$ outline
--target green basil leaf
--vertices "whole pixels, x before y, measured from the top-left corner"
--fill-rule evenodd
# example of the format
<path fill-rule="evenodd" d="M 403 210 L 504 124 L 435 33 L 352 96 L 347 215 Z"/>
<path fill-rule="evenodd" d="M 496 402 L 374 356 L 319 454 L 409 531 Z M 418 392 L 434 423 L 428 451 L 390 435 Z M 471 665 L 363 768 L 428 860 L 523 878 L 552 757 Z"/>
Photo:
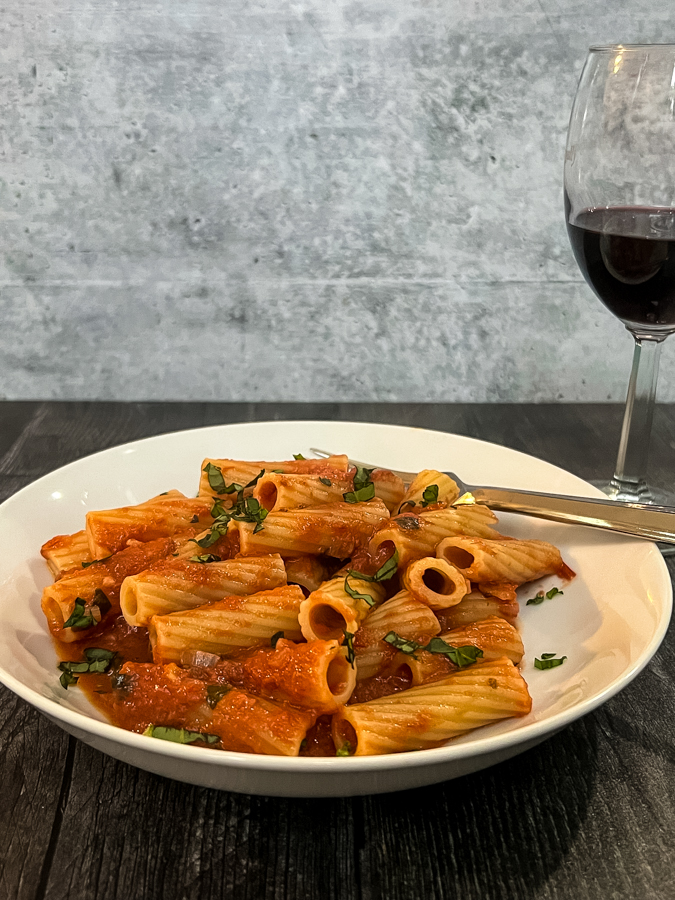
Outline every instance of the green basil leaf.
<path fill-rule="evenodd" d="M 278 641 L 284 637 L 284 631 L 282 630 L 277 632 L 271 637 L 270 641 L 272 649 L 276 649 Z"/>
<path fill-rule="evenodd" d="M 346 576 L 345 575 L 344 588 L 345 592 L 354 600 L 364 600 L 368 605 L 370 607 L 374 606 L 376 601 L 370 594 L 363 594 L 351 587 L 348 581 L 350 575 L 354 577 L 363 578 L 359 573 L 350 570 Z M 371 581 L 374 579 L 363 579 L 366 580 Z"/>
<path fill-rule="evenodd" d="M 203 554 L 201 555 L 197 555 L 189 558 L 189 561 L 207 564 L 208 563 L 221 561 L 220 557 L 214 554 Z"/>
<path fill-rule="evenodd" d="M 398 633 L 391 631 L 384 636 L 383 640 L 404 654 L 412 656 L 415 660 L 419 658 L 414 655 L 417 650 L 423 649 L 423 646 L 416 641 L 403 638 Z"/>
<path fill-rule="evenodd" d="M 433 654 L 444 655 L 452 661 L 457 667 L 464 667 L 475 663 L 477 659 L 483 657 L 483 652 L 480 648 L 470 645 L 455 647 L 448 644 L 440 638 L 434 636 L 423 649 Z"/>
<path fill-rule="evenodd" d="M 219 539 L 227 534 L 229 520 L 219 520 L 214 523 L 209 532 L 203 539 L 192 539 L 196 544 L 204 549 L 208 548 L 215 544 Z"/>
<path fill-rule="evenodd" d="M 371 475 L 375 468 L 357 467 L 353 480 L 354 490 L 358 491 L 371 484 L 372 484 Z"/>
<path fill-rule="evenodd" d="M 345 742 L 341 747 L 336 750 L 336 757 L 348 757 L 352 755 L 351 746 L 350 742 Z"/>
<path fill-rule="evenodd" d="M 355 656 L 354 644 L 353 643 L 354 633 L 344 631 L 345 640 L 345 644 L 347 648 L 347 660 L 350 665 L 354 668 Z"/>
<path fill-rule="evenodd" d="M 406 531 L 415 530 L 420 529 L 421 525 L 420 521 L 418 518 L 411 515 L 406 515 L 395 520 L 398 527 Z"/>
<path fill-rule="evenodd" d="M 377 583 L 391 579 L 396 574 L 398 567 L 398 559 L 399 561 L 398 551 L 395 551 L 393 555 L 379 568 L 373 577 L 373 580 Z"/>
<path fill-rule="evenodd" d="M 426 487 L 422 496 L 423 498 L 420 504 L 423 508 L 431 504 L 438 502 L 439 489 L 437 484 L 433 484 Z"/>
<path fill-rule="evenodd" d="M 84 650 L 84 655 L 89 662 L 100 661 L 106 661 L 110 664 L 116 655 L 115 651 L 103 648 L 95 648 L 91 647 Z"/>
<path fill-rule="evenodd" d="M 297 460 L 305 460 L 306 458 L 300 453 L 296 454 L 293 454 L 294 459 Z"/>
<path fill-rule="evenodd" d="M 563 664 L 567 657 L 555 658 L 555 654 L 549 654 L 542 654 L 542 659 L 535 658 L 534 663 L 535 668 L 543 670 L 555 668 Z"/>
<path fill-rule="evenodd" d="M 69 618 L 64 623 L 63 628 L 85 629 L 90 627 L 95 624 L 95 620 L 91 614 L 85 614 L 86 602 L 81 598 L 77 597 L 75 601 L 73 610 Z"/>
<path fill-rule="evenodd" d="M 68 670 L 64 670 L 61 675 L 59 681 L 63 688 L 67 690 L 69 686 L 72 686 L 77 684 L 79 680 L 77 677 L 72 674 Z"/>
<path fill-rule="evenodd" d="M 221 685 L 211 684 L 207 686 L 207 702 L 210 708 L 213 710 L 223 697 L 233 689 L 230 685 Z"/>
<path fill-rule="evenodd" d="M 228 492 L 224 478 L 221 469 L 209 462 L 202 471 L 206 473 L 210 488 L 218 494 L 222 494 Z"/>
<path fill-rule="evenodd" d="M 99 563 L 104 562 L 111 558 L 111 556 L 107 557 L 93 560 L 81 563 L 81 568 L 85 569 L 95 564 Z"/>
<path fill-rule="evenodd" d="M 366 502 L 374 498 L 375 494 L 375 486 L 372 482 L 352 492 L 343 493 L 343 501 L 351 503 Z"/>
<path fill-rule="evenodd" d="M 564 592 L 556 587 L 554 587 L 545 593 L 541 589 L 534 597 L 527 600 L 526 605 L 539 605 L 544 602 L 545 599 L 551 599 L 558 595 L 563 595 Z"/>
<path fill-rule="evenodd" d="M 144 735 L 164 740 L 171 741 L 182 744 L 187 744 L 201 741 L 209 744 L 213 744 L 219 742 L 220 738 L 216 735 L 190 731 L 183 729 L 154 725 L 149 725 L 147 729 L 143 732 Z"/>
<path fill-rule="evenodd" d="M 320 482 L 329 487 L 332 486 L 330 479 L 324 477 L 320 477 L 319 480 Z"/>

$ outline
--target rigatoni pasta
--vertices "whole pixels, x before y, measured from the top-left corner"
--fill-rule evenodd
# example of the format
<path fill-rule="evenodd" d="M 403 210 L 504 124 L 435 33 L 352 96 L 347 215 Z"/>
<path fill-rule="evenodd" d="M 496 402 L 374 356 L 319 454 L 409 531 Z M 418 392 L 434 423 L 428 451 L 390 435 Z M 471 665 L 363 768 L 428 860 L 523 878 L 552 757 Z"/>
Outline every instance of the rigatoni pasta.
<path fill-rule="evenodd" d="M 42 607 L 62 657 L 60 682 L 65 690 L 79 683 L 96 705 L 118 725 L 155 738 L 221 750 L 282 755 L 362 756 L 435 747 L 457 735 L 505 717 L 527 715 L 532 701 L 518 667 L 524 648 L 515 624 L 518 613 L 517 585 L 550 574 L 572 578 L 556 547 L 537 540 L 516 541 L 496 531 L 497 517 L 486 506 L 456 504 L 459 492 L 451 477 L 425 468 L 406 486 L 397 473 L 352 465 L 345 455 L 310 461 L 298 456 L 292 460 L 268 462 L 209 457 L 201 462 L 197 498 L 172 490 L 135 506 L 88 512 L 84 530 L 51 539 L 40 549 L 56 581 L 43 591 Z"/>

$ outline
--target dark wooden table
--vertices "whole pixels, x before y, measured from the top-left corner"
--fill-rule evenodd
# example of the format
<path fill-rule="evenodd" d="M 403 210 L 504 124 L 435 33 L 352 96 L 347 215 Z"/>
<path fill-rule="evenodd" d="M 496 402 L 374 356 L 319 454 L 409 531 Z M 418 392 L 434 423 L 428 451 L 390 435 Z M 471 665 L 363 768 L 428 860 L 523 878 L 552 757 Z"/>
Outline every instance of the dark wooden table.
<path fill-rule="evenodd" d="M 240 900 L 438 900 L 450 898 L 566 900 L 671 899 L 675 897 L 675 647 L 672 628 L 655 659 L 633 684 L 607 704 L 533 750 L 487 771 L 418 791 L 342 800 L 289 800 L 222 793 L 162 779 L 106 757 L 70 737 L 2 687 L 0 698 L 0 900 L 117 900 Z M 0 489 L 3 499 L 34 479 L 74 459 L 123 442 L 163 432 L 226 422 L 297 418 L 326 418 L 411 424 L 475 436 L 532 453 L 590 479 L 611 472 L 618 440 L 622 409 L 613 405 L 592 405 L 196 404 L 49 403 L 0 403 Z M 675 406 L 661 406 L 655 417 L 652 472 L 655 482 L 672 485 L 675 468 Z"/>

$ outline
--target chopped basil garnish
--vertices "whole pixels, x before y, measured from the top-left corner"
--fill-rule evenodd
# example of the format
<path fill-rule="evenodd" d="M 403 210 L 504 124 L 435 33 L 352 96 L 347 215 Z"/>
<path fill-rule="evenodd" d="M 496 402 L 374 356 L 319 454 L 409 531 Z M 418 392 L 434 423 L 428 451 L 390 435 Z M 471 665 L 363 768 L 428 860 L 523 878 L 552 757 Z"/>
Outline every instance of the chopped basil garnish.
<path fill-rule="evenodd" d="M 370 477 L 374 469 L 369 469 L 362 467 L 357 467 L 353 480 L 354 491 L 343 493 L 343 501 L 351 503 L 366 502 L 372 499 L 375 495 L 375 486 Z"/>
<path fill-rule="evenodd" d="M 307 459 L 301 454 L 303 453 L 299 453 L 297 454 L 293 454 L 294 459 L 297 460 L 303 460 Z"/>
<path fill-rule="evenodd" d="M 223 697 L 233 689 L 230 685 L 222 685 L 212 684 L 207 686 L 207 702 L 210 708 L 213 710 Z"/>
<path fill-rule="evenodd" d="M 398 551 L 395 551 L 393 555 L 378 569 L 374 575 L 370 576 L 351 569 L 347 572 L 349 576 L 356 577 L 367 582 L 379 583 L 391 579 L 396 572 L 398 567 Z"/>
<path fill-rule="evenodd" d="M 321 483 L 329 487 L 332 486 L 330 479 L 324 477 L 320 477 L 319 480 Z"/>
<path fill-rule="evenodd" d="M 375 599 L 370 595 L 363 594 L 353 589 L 348 582 L 349 577 L 357 578 L 370 583 L 379 583 L 391 579 L 397 570 L 398 564 L 398 553 L 396 550 L 393 555 L 380 567 L 374 575 L 370 576 L 350 569 L 345 577 L 344 588 L 346 593 L 353 599 L 360 599 L 365 601 L 371 607 L 376 603 Z"/>
<path fill-rule="evenodd" d="M 216 498 L 210 513 L 215 520 L 208 534 L 200 540 L 194 540 L 198 545 L 205 549 L 213 545 L 221 537 L 226 534 L 231 520 L 255 523 L 254 534 L 263 529 L 262 524 L 268 513 L 260 504 L 258 500 L 252 497 L 244 497 L 245 490 L 255 486 L 266 470 L 262 469 L 255 478 L 244 486 L 234 483 L 228 486 L 224 486 L 219 493 L 232 493 L 236 490 L 237 498 L 233 506 L 225 508 L 221 500 Z"/>
<path fill-rule="evenodd" d="M 208 563 L 221 561 L 220 557 L 214 554 L 203 554 L 201 555 L 197 555 L 189 558 L 189 561 L 201 563 Z"/>
<path fill-rule="evenodd" d="M 219 736 L 211 734 L 189 731 L 185 729 L 180 729 L 155 725 L 149 725 L 147 729 L 143 732 L 144 735 L 181 744 L 187 744 L 201 741 L 210 744 L 214 744 L 220 741 Z"/>
<path fill-rule="evenodd" d="M 545 593 L 542 589 L 532 598 L 528 599 L 526 605 L 538 605 L 544 602 L 545 599 L 551 599 L 558 595 L 563 595 L 564 592 L 556 587 L 554 587 Z"/>
<path fill-rule="evenodd" d="M 345 640 L 345 644 L 347 648 L 347 660 L 350 665 L 354 668 L 355 655 L 354 645 L 353 643 L 354 633 L 346 631 L 344 632 Z"/>
<path fill-rule="evenodd" d="M 85 569 L 95 564 L 99 563 L 104 562 L 111 558 L 111 556 L 93 560 L 81 563 L 82 568 Z"/>
<path fill-rule="evenodd" d="M 430 640 L 427 645 L 422 645 L 415 641 L 403 638 L 394 631 L 390 631 L 383 640 L 398 650 L 417 659 L 415 652 L 419 650 L 428 652 L 437 655 L 443 655 L 450 659 L 456 666 L 463 667 L 473 664 L 479 658 L 483 656 L 483 652 L 480 648 L 470 645 L 466 645 L 459 647 L 453 647 L 440 638 L 435 637 Z"/>
<path fill-rule="evenodd" d="M 543 653 L 540 659 L 535 657 L 534 664 L 535 668 L 543 670 L 555 668 L 563 664 L 567 657 L 555 658 L 555 653 Z"/>
<path fill-rule="evenodd" d="M 203 539 L 192 539 L 199 546 L 205 549 L 209 548 L 219 540 L 219 539 L 227 534 L 229 523 L 229 519 L 218 519 L 214 523 L 209 532 Z"/>
<path fill-rule="evenodd" d="M 111 605 L 106 595 L 101 589 L 97 588 L 94 593 L 94 597 L 88 607 L 86 601 L 79 597 L 76 598 L 72 612 L 70 616 L 64 623 L 63 628 L 73 628 L 79 630 L 83 630 L 91 627 L 99 623 L 110 609 Z M 98 617 L 93 614 L 94 608 L 98 613 Z"/>
<path fill-rule="evenodd" d="M 341 747 L 336 750 L 336 757 L 346 757 L 351 756 L 351 746 L 349 742 L 345 742 Z"/>
<path fill-rule="evenodd" d="M 282 630 L 277 632 L 271 637 L 270 641 L 272 649 L 276 649 L 278 641 L 284 637 L 284 632 Z"/>
<path fill-rule="evenodd" d="M 417 530 L 421 527 L 419 519 L 411 515 L 407 515 L 396 519 L 397 526 L 404 530 Z"/>
<path fill-rule="evenodd" d="M 345 592 L 354 600 L 364 600 L 370 608 L 376 603 L 375 599 L 369 594 L 360 593 L 351 587 L 348 580 L 350 575 L 357 577 L 362 577 L 359 573 L 355 573 L 350 571 L 346 577 L 345 575 L 344 588 Z"/>
<path fill-rule="evenodd" d="M 210 488 L 218 494 L 226 493 L 228 490 L 221 469 L 209 462 L 208 463 L 203 470 L 207 475 Z"/>
<path fill-rule="evenodd" d="M 426 487 L 423 493 L 422 498 L 423 498 L 420 504 L 423 508 L 431 504 L 438 502 L 439 489 L 437 484 L 433 484 Z"/>
<path fill-rule="evenodd" d="M 79 674 L 101 674 L 107 671 L 116 657 L 115 651 L 102 648 L 85 648 L 84 653 L 85 659 L 79 662 L 67 661 L 59 663 L 58 667 L 61 672 L 60 683 L 66 689 L 70 686 L 77 684 Z"/>

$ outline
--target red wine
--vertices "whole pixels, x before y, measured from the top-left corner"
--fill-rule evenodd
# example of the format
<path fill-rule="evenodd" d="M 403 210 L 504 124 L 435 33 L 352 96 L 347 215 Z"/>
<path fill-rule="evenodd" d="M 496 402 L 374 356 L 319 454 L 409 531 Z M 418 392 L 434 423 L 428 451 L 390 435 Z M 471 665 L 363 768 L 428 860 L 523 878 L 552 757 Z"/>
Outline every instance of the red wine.
<path fill-rule="evenodd" d="M 659 331 L 675 330 L 675 208 L 626 207 L 586 209 L 576 216 L 573 225 L 569 221 L 569 202 L 566 196 L 565 201 L 568 231 L 575 256 L 584 277 L 607 308 L 625 323 Z"/>

